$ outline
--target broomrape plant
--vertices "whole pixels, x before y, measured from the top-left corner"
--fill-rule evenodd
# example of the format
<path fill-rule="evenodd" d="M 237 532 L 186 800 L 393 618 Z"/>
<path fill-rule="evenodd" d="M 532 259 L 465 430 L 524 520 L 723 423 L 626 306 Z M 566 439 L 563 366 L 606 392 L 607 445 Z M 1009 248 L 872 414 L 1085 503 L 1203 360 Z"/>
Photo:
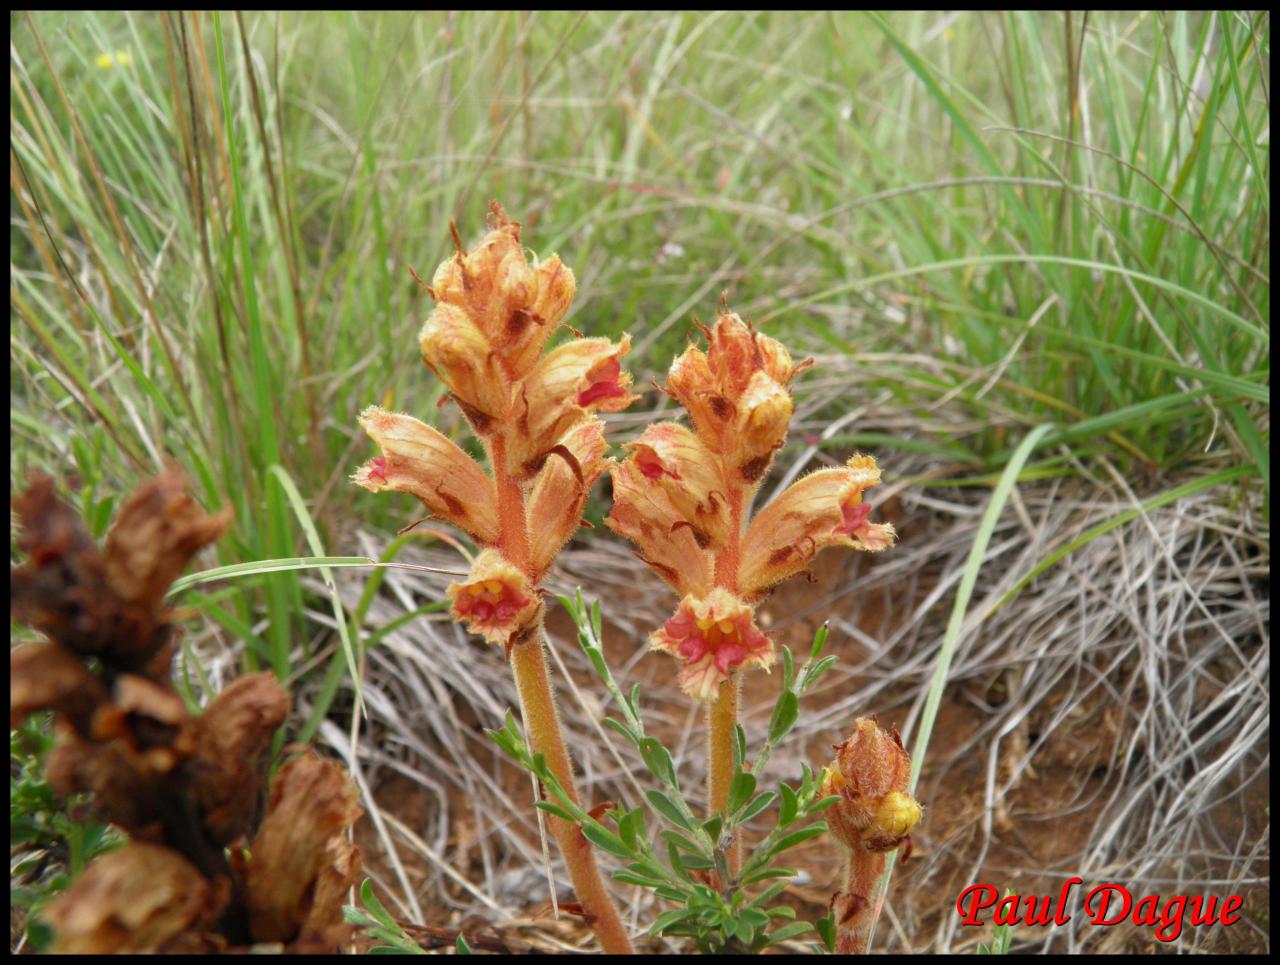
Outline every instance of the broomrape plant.
<path fill-rule="evenodd" d="M 757 774 L 797 720 L 800 697 L 836 660 L 820 656 L 827 634 L 824 626 L 797 674 L 790 651 L 782 647 L 783 681 L 764 745 L 750 762 L 737 711 L 743 670 L 775 664 L 777 648 L 756 623 L 754 608 L 777 583 L 807 570 L 817 553 L 832 545 L 880 552 L 896 539 L 892 525 L 873 522 L 863 494 L 881 478 L 874 458 L 864 455 L 800 479 L 753 517 L 751 505 L 788 430 L 793 408 L 789 385 L 813 360 L 794 363 L 786 348 L 722 307 L 704 350 L 692 345 L 672 363 L 664 390 L 686 409 L 692 425 L 664 422 L 647 427 L 620 462 L 605 458 L 604 424 L 594 413 L 620 411 L 636 399 L 621 364 L 630 342 L 577 336 L 546 354 L 544 350 L 574 298 L 574 274 L 556 258 L 530 264 L 520 243 L 520 227 L 494 202 L 487 236 L 467 251 L 453 225 L 456 253 L 438 268 L 427 290 L 437 303 L 418 340 L 426 365 L 443 381 L 488 455 L 487 471 L 447 437 L 414 418 L 370 406 L 359 421 L 382 452 L 359 468 L 352 481 L 370 490 L 412 493 L 437 517 L 459 526 L 481 546 L 466 580 L 448 587 L 454 618 L 504 651 L 516 679 L 527 736 L 511 714 L 492 738 L 540 781 L 547 795 L 534 805 L 548 813 L 584 915 L 606 952 L 630 951 L 631 944 L 598 870 L 591 845 L 627 862 L 613 879 L 649 889 L 679 906 L 658 916 L 650 932 L 691 938 L 702 952 L 756 951 L 816 929 L 827 950 L 862 951 L 879 906 L 870 900 L 888 853 L 906 841 L 922 810 L 906 792 L 909 761 L 898 740 L 861 719 L 831 765 L 819 774 L 803 766 L 799 786 L 757 791 Z M 644 728 L 637 686 L 625 696 L 603 660 L 600 605 L 588 609 L 582 597 L 560 599 L 577 623 L 579 642 L 623 716 L 605 722 L 637 748 L 655 782 L 644 802 L 661 823 L 659 850 L 646 832 L 645 806 L 583 808 L 560 729 L 543 652 L 543 579 L 555 556 L 578 527 L 589 490 L 607 468 L 615 501 L 605 523 L 637 546 L 637 555 L 681 595 L 675 613 L 650 636 L 650 646 L 680 661 L 679 686 L 690 698 L 706 705 L 709 758 L 706 818 L 698 818 L 684 795 L 670 752 Z M 814 924 L 792 921 L 794 909 L 773 904 L 796 870 L 777 863 L 781 854 L 829 829 L 816 815 L 833 807 L 833 834 L 850 857 L 830 914 Z M 775 807 L 776 825 L 743 859 L 744 826 Z"/>

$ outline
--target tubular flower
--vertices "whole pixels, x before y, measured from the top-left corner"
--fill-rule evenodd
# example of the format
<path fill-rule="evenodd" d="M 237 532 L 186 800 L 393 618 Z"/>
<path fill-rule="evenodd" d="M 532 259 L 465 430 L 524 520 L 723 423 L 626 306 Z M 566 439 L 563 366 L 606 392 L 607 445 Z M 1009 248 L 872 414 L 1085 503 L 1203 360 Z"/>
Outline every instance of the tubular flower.
<path fill-rule="evenodd" d="M 626 408 L 638 397 L 628 392 L 631 376 L 622 370 L 620 360 L 630 349 L 630 337 L 625 335 L 617 345 L 604 338 L 576 339 L 554 350 L 541 361 L 521 384 L 513 413 L 517 431 L 511 435 L 505 470 L 516 478 L 527 479 L 538 471 L 551 451 L 568 431 L 587 418 L 591 412 L 616 412 Z"/>
<path fill-rule="evenodd" d="M 465 583 L 453 583 L 446 589 L 452 603 L 451 611 L 456 619 L 464 621 L 472 632 L 480 635 L 488 642 L 505 645 L 515 642 L 531 628 L 540 615 L 541 607 L 536 591 L 526 576 L 496 550 L 488 549 L 477 555 Z"/>
<path fill-rule="evenodd" d="M 747 666 L 769 667 L 775 658 L 772 644 L 756 626 L 752 609 L 726 590 L 716 587 L 704 597 L 686 596 L 673 616 L 650 637 L 651 648 L 676 656 L 682 663 L 679 679 L 681 689 L 696 700 L 708 702 L 716 697 L 721 683 L 736 671 Z"/>
<path fill-rule="evenodd" d="M 658 423 L 647 428 L 640 438 L 625 447 L 634 453 L 634 467 L 668 500 L 677 519 L 672 527 L 688 527 L 699 547 L 714 549 L 723 546 L 728 538 L 731 523 L 724 487 L 711 452 L 686 428 L 674 423 Z"/>
<path fill-rule="evenodd" d="M 747 599 L 756 598 L 773 585 L 804 570 L 820 550 L 830 546 L 841 545 L 860 550 L 879 551 L 891 545 L 895 537 L 893 525 L 869 523 L 871 506 L 863 501 L 863 491 L 879 482 L 880 472 L 873 457 L 855 454 L 843 468 L 817 471 L 797 481 L 755 516 L 744 538 L 739 578 L 741 591 Z"/>
<path fill-rule="evenodd" d="M 459 447 L 435 429 L 407 415 L 391 413 L 377 406 L 369 406 L 361 415 L 360 424 L 381 449 L 383 453 L 361 466 L 351 478 L 355 483 L 373 492 L 388 491 L 410 493 L 418 498 L 433 515 L 457 525 L 483 543 L 497 542 L 498 522 L 495 490 L 492 482 L 479 465 Z"/>
<path fill-rule="evenodd" d="M 588 493 L 605 469 L 604 453 L 606 449 L 603 421 L 593 418 L 580 423 L 564 437 L 563 444 L 555 449 L 534 481 L 529 500 L 529 510 L 532 563 L 536 572 L 544 571 L 581 523 L 582 513 Z"/>
<path fill-rule="evenodd" d="M 671 502 L 665 490 L 653 478 L 653 467 L 646 471 L 642 450 L 636 450 L 624 462 L 611 464 L 609 468 L 613 483 L 613 507 L 604 521 L 609 528 L 636 544 L 639 558 L 652 568 L 681 595 L 706 593 L 712 587 L 714 561 L 711 553 L 699 545 L 693 529 Z"/>
<path fill-rule="evenodd" d="M 462 410 L 475 431 L 483 435 L 490 434 L 507 417 L 511 404 L 511 386 L 502 376 L 498 358 L 483 335 L 465 313 L 452 305 L 439 305 L 428 319 L 419 335 L 419 344 L 424 361 L 450 388 L 452 397 Z"/>

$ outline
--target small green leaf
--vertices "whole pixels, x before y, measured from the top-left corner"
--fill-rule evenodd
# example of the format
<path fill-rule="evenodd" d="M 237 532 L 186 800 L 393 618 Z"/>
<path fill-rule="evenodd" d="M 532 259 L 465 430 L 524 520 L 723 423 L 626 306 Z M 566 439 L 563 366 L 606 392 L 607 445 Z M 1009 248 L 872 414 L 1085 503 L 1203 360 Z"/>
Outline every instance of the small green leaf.
<path fill-rule="evenodd" d="M 639 744 L 639 740 L 635 735 L 623 722 L 611 717 L 607 717 L 603 720 L 603 724 L 621 735 L 638 748 Z"/>
<path fill-rule="evenodd" d="M 718 842 L 723 825 L 723 817 L 720 815 L 715 815 L 702 823 L 701 827 L 708 837 L 713 842 Z"/>
<path fill-rule="evenodd" d="M 835 949 L 835 928 L 833 915 L 829 915 L 820 918 L 814 923 L 814 927 L 825 945 L 828 952 L 834 953 Z"/>
<path fill-rule="evenodd" d="M 674 767 L 670 754 L 662 744 L 654 738 L 646 738 L 641 741 L 640 750 L 646 765 L 654 776 L 664 783 L 672 786 L 676 785 Z"/>
<path fill-rule="evenodd" d="M 735 724 L 734 729 L 734 742 L 733 746 L 734 760 L 734 766 L 736 771 L 742 771 L 746 757 L 746 738 L 745 731 L 741 724 Z"/>
<path fill-rule="evenodd" d="M 661 837 L 673 846 L 691 853 L 706 856 L 704 848 L 694 840 L 672 829 L 663 829 L 660 833 Z"/>
<path fill-rule="evenodd" d="M 778 854 L 808 840 L 824 833 L 828 830 L 825 823 L 821 821 L 787 835 L 780 839 L 774 847 L 774 854 Z"/>
<path fill-rule="evenodd" d="M 735 814 L 749 801 L 754 793 L 757 782 L 755 776 L 749 773 L 741 772 L 734 776 L 730 786 L 727 809 L 730 815 Z"/>
<path fill-rule="evenodd" d="M 637 808 L 627 813 L 618 823 L 619 835 L 625 844 L 633 850 L 637 849 L 640 841 L 644 839 L 644 817 L 642 808 Z"/>
<path fill-rule="evenodd" d="M 769 725 L 768 739 L 771 744 L 775 744 L 785 736 L 795 724 L 798 716 L 798 700 L 796 695 L 792 690 L 787 690 L 780 696 Z"/>
<path fill-rule="evenodd" d="M 807 689 L 832 667 L 839 659 L 833 655 L 829 655 L 821 660 L 811 668 L 805 679 L 804 684 L 805 689 Z"/>
<path fill-rule="evenodd" d="M 458 955 L 472 955 L 473 952 L 464 935 L 460 932 L 457 937 L 455 943 L 455 950 Z"/>
<path fill-rule="evenodd" d="M 790 692 L 794 678 L 794 658 L 789 648 L 785 646 L 782 647 L 783 667 L 783 692 Z"/>
<path fill-rule="evenodd" d="M 697 854 L 680 853 L 678 860 L 680 867 L 686 870 L 709 870 L 715 867 L 714 863 L 710 860 Z"/>
<path fill-rule="evenodd" d="M 781 799 L 778 823 L 778 827 L 786 827 L 794 821 L 797 815 L 799 806 L 796 794 L 786 783 L 780 783 L 779 788 Z"/>
<path fill-rule="evenodd" d="M 814 929 L 813 925 L 804 921 L 798 921 L 778 928 L 769 934 L 769 944 L 776 944 L 796 937 Z"/>
<path fill-rule="evenodd" d="M 663 934 L 665 930 L 675 924 L 682 922 L 689 917 L 691 911 L 687 909 L 677 909 L 660 914 L 654 921 L 649 930 L 650 934 L 656 936 Z"/>
<path fill-rule="evenodd" d="M 760 794 L 746 806 L 739 817 L 739 823 L 745 823 L 755 817 L 770 806 L 773 801 L 778 795 L 772 791 L 765 791 Z"/>
<path fill-rule="evenodd" d="M 553 802 L 542 800 L 534 802 L 535 807 L 554 815 L 568 822 L 576 824 L 577 822 L 573 815 L 566 809 Z"/>
<path fill-rule="evenodd" d="M 630 858 L 634 856 L 633 849 L 628 848 L 618 836 L 613 834 L 598 824 L 591 824 L 582 826 L 582 832 L 586 838 L 598 847 L 616 856 L 624 858 Z"/>
<path fill-rule="evenodd" d="M 835 804 L 841 799 L 837 796 L 827 796 L 810 805 L 807 811 L 807 815 L 815 815 L 824 811 Z"/>
<path fill-rule="evenodd" d="M 773 878 L 792 878 L 798 873 L 796 868 L 782 866 L 766 867 L 746 874 L 740 882 L 744 885 Z"/>
<path fill-rule="evenodd" d="M 815 634 L 810 655 L 810 660 L 816 660 L 824 647 L 829 633 L 829 626 L 825 621 Z"/>
<path fill-rule="evenodd" d="M 646 790 L 646 797 L 653 808 L 663 817 L 670 822 L 687 830 L 693 830 L 692 826 L 683 815 L 679 808 L 669 796 L 656 789 Z"/>
<path fill-rule="evenodd" d="M 365 879 L 361 886 L 360 893 L 361 901 L 365 909 L 382 924 L 389 928 L 397 929 L 398 927 L 394 919 L 372 892 L 371 879 Z"/>

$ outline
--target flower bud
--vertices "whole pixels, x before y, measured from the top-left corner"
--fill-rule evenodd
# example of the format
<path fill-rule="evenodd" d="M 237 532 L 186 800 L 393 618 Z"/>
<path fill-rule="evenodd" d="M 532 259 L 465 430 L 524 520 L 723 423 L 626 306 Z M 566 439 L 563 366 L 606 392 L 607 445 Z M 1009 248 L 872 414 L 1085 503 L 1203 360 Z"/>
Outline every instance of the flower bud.
<path fill-rule="evenodd" d="M 407 415 L 393 413 L 371 405 L 361 415 L 360 424 L 381 449 L 383 453 L 361 466 L 351 478 L 355 483 L 373 492 L 388 491 L 410 493 L 418 498 L 432 514 L 461 528 L 482 543 L 495 543 L 498 539 L 497 499 L 493 483 L 481 467 L 459 447 L 436 430 Z"/>
<path fill-rule="evenodd" d="M 459 251 L 440 266 L 433 277 L 431 289 L 438 302 L 456 307 L 469 317 L 478 330 L 497 350 L 511 343 L 511 328 L 515 313 L 529 310 L 538 293 L 538 280 L 526 261 L 520 242 L 520 224 L 509 220 L 499 204 L 491 206 L 490 231 L 468 252 Z"/>
<path fill-rule="evenodd" d="M 488 642 L 505 645 L 512 642 L 535 624 L 541 607 L 536 591 L 527 577 L 497 550 L 487 548 L 477 556 L 465 583 L 452 583 L 447 589 L 455 619 L 465 622 L 471 632 L 481 635 Z"/>
<path fill-rule="evenodd" d="M 580 524 L 588 492 L 605 469 L 604 453 L 606 449 L 603 421 L 590 418 L 574 427 L 564 438 L 561 446 L 556 447 L 534 480 L 529 501 L 529 519 L 531 563 L 538 575 L 544 572 L 564 544 L 569 540 Z"/>
<path fill-rule="evenodd" d="M 714 328 L 707 331 L 708 352 L 691 346 L 671 365 L 666 390 L 689 411 L 697 436 L 713 451 L 720 454 L 729 470 L 737 476 L 732 483 L 753 486 L 762 480 L 774 453 L 784 440 L 794 408 L 786 385 L 807 363 L 795 365 L 786 349 L 777 341 L 754 331 L 735 314 L 721 313 Z"/>
<path fill-rule="evenodd" d="M 824 772 L 821 796 L 838 796 L 841 800 L 828 811 L 828 823 L 834 836 L 848 848 L 880 852 L 892 851 L 904 841 L 921 818 L 923 808 L 908 793 L 911 764 L 895 726 L 889 734 L 879 727 L 874 719 L 859 718 L 850 737 L 836 748 L 837 756 Z"/>
<path fill-rule="evenodd" d="M 508 327 L 513 334 L 512 343 L 500 350 L 513 378 L 521 378 L 535 365 L 544 346 L 566 316 L 576 291 L 576 282 L 572 271 L 555 254 L 535 268 L 536 296 L 527 311 L 516 313 Z"/>
<path fill-rule="evenodd" d="M 678 518 L 674 526 L 687 526 L 701 548 L 714 550 L 724 545 L 731 527 L 726 497 L 715 457 L 687 428 L 674 423 L 659 423 L 649 426 L 637 441 L 626 445 L 631 451 L 629 458 L 649 485 L 658 489 L 665 495 Z"/>
<path fill-rule="evenodd" d="M 868 521 L 870 507 L 862 501 L 863 491 L 879 482 L 880 472 L 873 457 L 855 454 L 843 468 L 816 471 L 794 483 L 754 517 L 743 541 L 739 580 L 740 590 L 747 599 L 756 598 L 771 586 L 805 569 L 820 550 L 830 546 L 840 545 L 877 552 L 891 545 L 896 534 L 890 524 L 873 524 Z"/>
<path fill-rule="evenodd" d="M 494 431 L 507 416 L 510 408 L 510 387 L 494 350 L 464 311 L 454 306 L 445 304 L 437 307 L 425 324 L 419 335 L 419 343 L 424 361 L 448 387 L 476 432 L 483 435 Z"/>
<path fill-rule="evenodd" d="M 737 671 L 747 666 L 770 667 L 775 657 L 772 642 L 756 627 L 752 609 L 723 588 L 716 587 L 704 597 L 685 596 L 672 618 L 650 636 L 651 648 L 669 653 L 682 661 L 679 681 L 682 691 L 697 700 L 710 703 L 717 696 L 720 684 Z"/>

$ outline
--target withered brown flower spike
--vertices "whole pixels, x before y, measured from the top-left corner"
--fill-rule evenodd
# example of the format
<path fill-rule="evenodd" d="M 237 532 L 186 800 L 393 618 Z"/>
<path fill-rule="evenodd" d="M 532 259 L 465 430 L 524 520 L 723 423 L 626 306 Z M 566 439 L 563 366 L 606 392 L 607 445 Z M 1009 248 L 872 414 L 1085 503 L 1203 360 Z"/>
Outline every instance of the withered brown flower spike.
<path fill-rule="evenodd" d="M 171 686 L 174 614 L 163 601 L 172 582 L 196 552 L 223 533 L 230 514 L 206 515 L 188 494 L 182 472 L 172 466 L 126 499 L 100 551 L 71 509 L 56 496 L 51 478 L 39 474 L 14 502 L 22 529 L 18 544 L 30 557 L 11 571 L 12 614 L 41 630 L 49 641 L 20 647 L 11 652 L 11 727 L 39 710 L 54 710 L 57 743 L 46 759 L 46 778 L 59 795 L 88 794 L 95 809 L 134 838 L 133 842 L 92 862 L 75 884 L 46 907 L 44 915 L 55 930 L 54 950 L 69 953 L 218 951 L 256 941 L 280 941 L 293 950 L 334 951 L 350 932 L 341 922 L 342 895 L 359 877 L 359 856 L 344 834 L 359 813 L 351 780 L 335 765 L 307 756 L 286 766 L 275 779 L 265 821 L 257 828 L 272 736 L 288 715 L 289 697 L 270 671 L 241 677 L 212 699 L 202 715 L 192 716 Z M 240 855 L 252 835 L 252 858 L 246 866 Z"/>

